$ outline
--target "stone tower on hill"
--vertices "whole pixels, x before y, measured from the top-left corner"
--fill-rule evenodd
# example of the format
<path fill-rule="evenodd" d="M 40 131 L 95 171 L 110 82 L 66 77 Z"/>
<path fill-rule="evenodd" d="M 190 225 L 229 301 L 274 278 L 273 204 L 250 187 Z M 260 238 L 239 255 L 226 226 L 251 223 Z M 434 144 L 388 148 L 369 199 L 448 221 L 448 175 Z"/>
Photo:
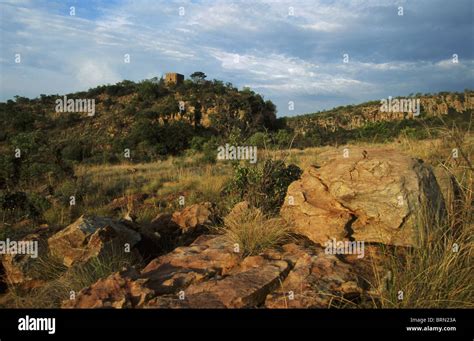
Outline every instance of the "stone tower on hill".
<path fill-rule="evenodd" d="M 184 75 L 177 73 L 166 73 L 165 78 L 165 84 L 168 85 L 178 85 L 183 83 L 184 79 Z"/>

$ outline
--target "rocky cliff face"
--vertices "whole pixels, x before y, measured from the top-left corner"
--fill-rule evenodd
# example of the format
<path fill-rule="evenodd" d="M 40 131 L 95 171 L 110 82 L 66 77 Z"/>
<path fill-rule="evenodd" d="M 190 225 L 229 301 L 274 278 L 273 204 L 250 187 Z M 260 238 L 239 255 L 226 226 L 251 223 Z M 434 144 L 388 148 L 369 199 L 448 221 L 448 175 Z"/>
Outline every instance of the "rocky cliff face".
<path fill-rule="evenodd" d="M 288 126 L 299 133 L 304 133 L 317 126 L 330 131 L 334 131 L 338 128 L 349 130 L 360 128 L 368 123 L 388 121 L 395 121 L 407 118 L 413 118 L 413 114 L 400 111 L 381 111 L 381 102 L 375 101 L 353 106 L 340 107 L 328 111 L 287 119 Z M 450 113 L 462 113 L 474 109 L 474 91 L 466 91 L 463 93 L 441 93 L 429 96 L 411 97 L 410 99 L 420 99 L 420 115 L 427 117 L 441 117 Z"/>

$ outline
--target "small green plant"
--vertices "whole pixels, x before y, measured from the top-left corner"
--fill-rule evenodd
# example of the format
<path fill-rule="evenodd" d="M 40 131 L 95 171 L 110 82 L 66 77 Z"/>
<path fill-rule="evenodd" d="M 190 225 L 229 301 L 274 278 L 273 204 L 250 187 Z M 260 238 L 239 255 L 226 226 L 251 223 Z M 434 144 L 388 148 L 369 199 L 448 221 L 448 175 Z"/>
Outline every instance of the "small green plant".
<path fill-rule="evenodd" d="M 203 143 L 202 148 L 202 156 L 199 160 L 199 162 L 210 164 L 214 164 L 216 162 L 217 154 L 217 149 L 219 144 L 217 139 L 216 138 L 212 138 L 207 141 L 207 142 Z"/>
<path fill-rule="evenodd" d="M 291 183 L 299 178 L 302 172 L 300 168 L 292 164 L 286 166 L 283 160 L 273 160 L 269 159 L 258 165 L 243 166 L 239 164 L 235 166 L 233 178 L 226 188 L 226 192 L 237 197 L 237 200 L 246 200 L 253 206 L 261 209 L 265 212 L 271 214 L 277 213 L 283 203 L 286 193 L 288 187 Z"/>

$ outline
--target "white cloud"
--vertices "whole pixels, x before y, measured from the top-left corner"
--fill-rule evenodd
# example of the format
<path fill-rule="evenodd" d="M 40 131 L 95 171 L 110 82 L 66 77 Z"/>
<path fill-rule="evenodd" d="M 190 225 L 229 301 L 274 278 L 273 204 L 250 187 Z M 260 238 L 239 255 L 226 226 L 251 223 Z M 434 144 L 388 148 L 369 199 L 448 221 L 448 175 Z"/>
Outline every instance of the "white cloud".
<path fill-rule="evenodd" d="M 81 63 L 78 68 L 76 75 L 77 81 L 79 81 L 82 86 L 89 87 L 94 87 L 100 84 L 115 83 L 121 81 L 120 75 L 111 68 L 107 63 L 96 61 L 89 60 Z"/>
<path fill-rule="evenodd" d="M 324 21 L 316 23 L 302 25 L 303 28 L 316 31 L 325 32 L 334 32 L 341 29 L 343 25 L 339 23 L 335 23 L 323 22 Z"/>

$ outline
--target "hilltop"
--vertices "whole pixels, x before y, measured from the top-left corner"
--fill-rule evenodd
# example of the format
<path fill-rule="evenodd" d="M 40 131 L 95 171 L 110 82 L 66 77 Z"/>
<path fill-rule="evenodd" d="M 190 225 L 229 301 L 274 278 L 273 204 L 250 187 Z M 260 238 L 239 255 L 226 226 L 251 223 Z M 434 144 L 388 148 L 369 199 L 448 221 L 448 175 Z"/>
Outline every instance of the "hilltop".
<path fill-rule="evenodd" d="M 130 81 L 125 81 L 112 85 L 99 86 L 90 90 L 65 95 L 68 100 L 95 100 L 95 114 L 91 118 L 88 113 L 68 112 L 56 112 L 56 100 L 64 98 L 59 95 L 43 95 L 35 99 L 20 97 L 0 104 L 0 116 L 4 126 L 0 138 L 3 152 L 8 152 L 4 145 L 9 143 L 11 147 L 20 147 L 17 139 L 19 134 L 37 144 L 41 134 L 46 134 L 48 142 L 58 148 L 64 158 L 73 161 L 83 161 L 87 160 L 92 162 L 117 161 L 125 148 L 132 149 L 132 159 L 139 161 L 166 155 L 176 154 L 189 147 L 193 136 L 229 135 L 235 128 L 247 136 L 260 129 L 271 128 L 275 123 L 275 107 L 271 101 L 266 101 L 259 95 L 248 89 L 239 90 L 229 83 L 225 84 L 221 81 L 187 80 L 181 84 L 167 86 L 163 80 L 155 78 L 137 83 Z"/>

